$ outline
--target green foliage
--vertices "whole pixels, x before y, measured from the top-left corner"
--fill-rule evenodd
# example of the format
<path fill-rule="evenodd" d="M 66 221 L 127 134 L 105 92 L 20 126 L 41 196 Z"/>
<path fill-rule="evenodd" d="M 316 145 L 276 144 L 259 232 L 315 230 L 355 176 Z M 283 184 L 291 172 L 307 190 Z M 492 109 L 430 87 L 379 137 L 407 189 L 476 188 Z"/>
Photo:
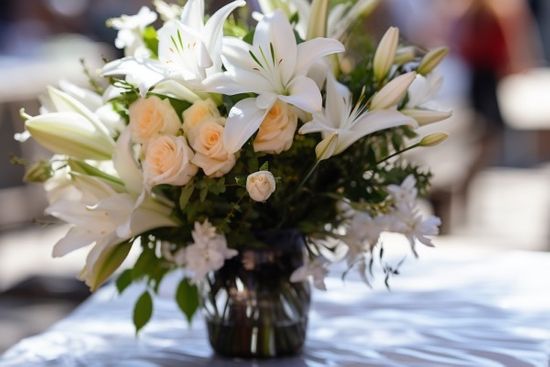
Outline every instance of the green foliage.
<path fill-rule="evenodd" d="M 126 269 L 119 275 L 115 283 L 117 289 L 120 294 L 122 294 L 127 287 L 130 286 L 133 280 L 133 274 L 131 269 Z"/>
<path fill-rule="evenodd" d="M 133 318 L 134 325 L 136 330 L 136 335 L 150 320 L 152 315 L 153 309 L 153 303 L 151 295 L 149 291 L 145 291 L 138 299 L 134 307 Z"/>
<path fill-rule="evenodd" d="M 180 309 L 186 317 L 189 323 L 190 323 L 193 317 L 199 306 L 199 296 L 198 289 L 196 285 L 190 283 L 189 279 L 185 278 L 179 284 L 176 291 L 176 301 Z"/>
<path fill-rule="evenodd" d="M 150 50 L 153 56 L 153 58 L 158 58 L 158 48 L 159 42 L 157 37 L 157 33 L 154 27 L 150 26 L 149 26 L 144 29 L 142 36 L 143 36 L 143 40 L 148 49 Z"/>

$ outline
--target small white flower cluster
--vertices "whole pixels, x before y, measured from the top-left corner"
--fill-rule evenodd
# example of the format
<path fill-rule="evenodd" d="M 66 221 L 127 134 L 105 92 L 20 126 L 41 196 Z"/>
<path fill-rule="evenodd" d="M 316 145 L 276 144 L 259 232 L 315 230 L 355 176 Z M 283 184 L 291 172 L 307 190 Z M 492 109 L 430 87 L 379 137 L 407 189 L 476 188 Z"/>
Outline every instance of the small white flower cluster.
<path fill-rule="evenodd" d="M 202 281 L 209 272 L 217 270 L 221 268 L 226 260 L 238 255 L 238 251 L 227 247 L 227 242 L 224 235 L 217 233 L 216 228 L 207 220 L 202 223 L 195 222 L 192 234 L 194 242 L 190 245 L 177 251 L 173 256 L 169 251 L 163 251 L 163 256 L 167 259 L 174 262 L 179 266 L 182 266 L 192 273 L 192 282 L 196 284 Z"/>
<path fill-rule="evenodd" d="M 439 233 L 440 219 L 432 215 L 423 217 L 418 207 L 416 181 L 413 175 L 409 175 L 400 185 L 388 185 L 387 190 L 392 203 L 392 210 L 388 213 L 373 217 L 366 212 L 354 210 L 346 206 L 343 210 L 350 216 L 346 229 L 346 234 L 341 238 L 347 249 L 345 260 L 349 268 L 356 266 L 362 278 L 368 283 L 366 276 L 367 257 L 372 255 L 372 249 L 379 243 L 380 235 L 384 232 L 402 233 L 408 240 L 414 255 L 418 256 L 416 250 L 416 241 L 433 248 L 433 244 L 429 236 L 435 236 Z M 329 261 L 320 255 L 294 272 L 291 278 L 292 281 L 302 281 L 312 276 L 315 286 L 319 289 L 325 290 L 324 277 L 328 274 L 327 265 Z"/>

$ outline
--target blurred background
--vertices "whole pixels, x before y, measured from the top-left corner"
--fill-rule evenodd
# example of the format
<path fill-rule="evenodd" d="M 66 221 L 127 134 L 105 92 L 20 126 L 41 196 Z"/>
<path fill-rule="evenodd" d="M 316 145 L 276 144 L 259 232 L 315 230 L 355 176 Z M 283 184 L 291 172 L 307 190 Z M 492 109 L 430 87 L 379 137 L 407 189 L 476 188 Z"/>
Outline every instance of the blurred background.
<path fill-rule="evenodd" d="M 437 71 L 446 78 L 437 100 L 440 105 L 455 110 L 450 120 L 422 129 L 450 133 L 450 139 L 438 147 L 412 153 L 410 158 L 431 166 L 435 177 L 430 203 L 435 213 L 443 218 L 443 236 L 435 242 L 440 246 L 491 246 L 495 248 L 550 251 L 550 70 L 547 66 L 550 55 L 550 0 L 382 0 L 377 12 L 365 20 L 364 25 L 377 39 L 391 24 L 400 27 L 404 40 L 428 48 L 444 45 L 451 47 L 450 55 Z M 123 14 L 134 14 L 150 1 L 126 0 L 1 0 L 0 6 L 0 172 L 0 353 L 21 338 L 39 332 L 66 314 L 88 296 L 88 290 L 74 278 L 84 262 L 85 250 L 54 261 L 50 256 L 52 246 L 66 229 L 53 223 L 42 215 L 46 202 L 41 187 L 22 183 L 23 167 L 13 162 L 38 160 L 49 155 L 31 142 L 20 144 L 13 139 L 14 134 L 24 131 L 18 110 L 23 106 L 32 116 L 38 112 L 38 97 L 49 84 L 57 84 L 60 78 L 84 85 L 86 78 L 82 71 L 81 58 L 91 72 L 98 69 L 106 59 L 122 56 L 112 46 L 116 33 L 105 26 L 105 19 Z M 210 7 L 219 7 L 224 1 L 212 1 Z"/>

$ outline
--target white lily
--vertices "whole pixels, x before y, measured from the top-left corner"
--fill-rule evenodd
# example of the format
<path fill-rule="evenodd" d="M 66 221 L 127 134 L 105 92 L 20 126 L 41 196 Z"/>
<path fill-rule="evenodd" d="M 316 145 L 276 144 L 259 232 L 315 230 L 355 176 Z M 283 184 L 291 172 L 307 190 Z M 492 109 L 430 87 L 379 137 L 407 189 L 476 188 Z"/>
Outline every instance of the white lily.
<path fill-rule="evenodd" d="M 415 119 L 421 126 L 431 123 L 447 119 L 452 115 L 451 111 L 442 110 L 438 105 L 433 102 L 434 98 L 439 91 L 443 82 L 443 78 L 439 75 L 435 73 L 431 73 L 426 76 L 417 74 L 415 79 L 410 86 L 408 90 L 408 102 L 402 110 L 403 113 Z"/>
<path fill-rule="evenodd" d="M 115 46 L 119 49 L 123 49 L 126 56 L 133 56 L 139 58 L 145 58 L 150 56 L 150 52 L 143 40 L 143 32 L 147 26 L 148 26 L 157 20 L 157 14 L 144 5 L 135 16 L 123 15 L 118 18 L 112 18 L 107 21 L 108 26 L 118 30 L 117 37 L 115 41 Z"/>
<path fill-rule="evenodd" d="M 231 95 L 254 92 L 259 96 L 241 100 L 231 110 L 225 125 L 224 145 L 230 153 L 237 152 L 258 129 L 267 114 L 278 99 L 307 112 L 316 112 L 322 109 L 322 99 L 319 89 L 313 80 L 306 76 L 312 64 L 317 60 L 328 55 L 344 51 L 344 46 L 338 41 L 332 39 L 320 38 L 297 44 L 292 28 L 286 16 L 280 10 L 262 18 L 256 28 L 252 46 L 237 38 L 227 37 L 224 46 L 223 59 L 227 72 L 215 76 L 207 81 L 213 91 Z"/>
<path fill-rule="evenodd" d="M 303 134 L 312 133 L 322 133 L 323 139 L 316 147 L 317 159 L 327 159 L 342 152 L 358 140 L 369 134 L 382 130 L 403 125 L 414 125 L 415 121 L 395 110 L 385 110 L 367 111 L 359 105 L 352 106 L 351 94 L 347 88 L 337 82 L 331 73 L 327 77 L 325 110 L 321 113 L 315 113 L 312 120 L 301 127 L 299 133 Z"/>
<path fill-rule="evenodd" d="M 115 247 L 137 235 L 152 229 L 161 227 L 178 226 L 170 216 L 172 208 L 149 197 L 144 200 L 138 208 L 135 207 L 136 196 L 126 193 L 119 193 L 100 179 L 83 175 L 73 174 L 72 179 L 73 186 L 81 193 L 79 197 L 70 196 L 61 198 L 53 203 L 46 209 L 46 213 L 56 217 L 70 224 L 71 228 L 64 238 L 57 242 L 53 251 L 53 257 L 60 257 L 77 249 L 93 244 L 93 248 L 87 256 L 86 264 L 81 274 L 82 278 L 93 290 L 110 275 L 105 273 L 104 265 L 108 259 L 104 254 L 111 253 Z M 126 234 L 126 226 L 131 230 Z"/>
<path fill-rule="evenodd" d="M 111 159 L 115 143 L 109 131 L 96 114 L 76 99 L 57 89 L 50 87 L 49 91 L 50 108 L 57 112 L 49 112 L 33 117 L 25 115 L 26 121 L 25 126 L 32 137 L 40 144 L 54 153 L 62 154 L 81 159 L 106 160 Z"/>
<path fill-rule="evenodd" d="M 215 13 L 204 24 L 204 0 L 188 0 L 182 10 L 181 18 L 168 21 L 158 32 L 159 45 L 158 50 L 158 60 L 140 60 L 134 57 L 128 57 L 111 62 L 104 67 L 103 72 L 104 76 L 126 75 L 129 82 L 138 86 L 143 93 L 156 85 L 165 93 L 193 102 L 200 98 L 196 94 L 203 92 L 202 83 L 206 77 L 221 72 L 222 63 L 221 59 L 223 28 L 225 20 L 233 10 L 247 3 L 243 0 L 233 1 L 220 9 Z"/>

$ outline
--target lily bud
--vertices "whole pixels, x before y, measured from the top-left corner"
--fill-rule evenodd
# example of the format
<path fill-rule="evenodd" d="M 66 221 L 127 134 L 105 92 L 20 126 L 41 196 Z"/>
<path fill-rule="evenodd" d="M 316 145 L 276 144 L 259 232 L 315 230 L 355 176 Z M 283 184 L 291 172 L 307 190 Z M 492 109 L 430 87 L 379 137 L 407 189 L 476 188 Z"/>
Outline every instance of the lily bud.
<path fill-rule="evenodd" d="M 326 37 L 327 33 L 328 11 L 328 0 L 313 0 L 311 7 L 311 12 L 307 29 L 306 39 L 309 40 L 319 37 Z"/>
<path fill-rule="evenodd" d="M 90 266 L 86 265 L 80 275 L 80 279 L 84 281 L 90 288 L 92 292 L 98 289 L 118 268 L 127 257 L 133 243 L 126 241 L 111 247 L 102 252 L 96 262 Z"/>
<path fill-rule="evenodd" d="M 338 140 L 338 136 L 335 132 L 331 134 L 318 143 L 315 149 L 317 158 L 319 161 L 327 159 L 334 155 L 337 147 Z"/>
<path fill-rule="evenodd" d="M 25 182 L 32 183 L 42 183 L 46 181 L 53 176 L 53 171 L 50 162 L 42 160 L 30 166 L 23 178 Z"/>
<path fill-rule="evenodd" d="M 402 47 L 397 50 L 395 58 L 394 63 L 398 65 L 402 65 L 407 63 L 413 60 L 416 56 L 416 48 L 413 46 L 409 46 L 405 47 Z"/>
<path fill-rule="evenodd" d="M 443 59 L 448 53 L 449 49 L 445 47 L 439 47 L 428 52 L 421 61 L 417 69 L 417 72 L 422 75 L 426 75 L 435 69 Z"/>
<path fill-rule="evenodd" d="M 425 136 L 418 144 L 418 146 L 425 147 L 429 147 L 437 145 L 441 143 L 447 139 L 448 135 L 444 133 L 436 133 Z"/>
<path fill-rule="evenodd" d="M 387 109 L 396 105 L 401 101 L 407 92 L 408 89 L 416 77 L 416 72 L 408 72 L 410 73 L 403 74 L 392 80 L 382 88 L 379 92 L 374 95 L 370 107 L 371 110 L 378 110 Z"/>
<path fill-rule="evenodd" d="M 422 126 L 432 123 L 444 120 L 448 118 L 452 115 L 452 111 L 441 111 L 422 109 L 414 108 L 416 109 L 404 109 L 400 111 L 402 113 L 416 120 L 419 125 Z"/>
<path fill-rule="evenodd" d="M 390 27 L 386 32 L 379 43 L 374 56 L 373 65 L 375 79 L 378 81 L 382 80 L 386 77 L 394 62 L 399 39 L 399 29 L 396 27 Z"/>
<path fill-rule="evenodd" d="M 114 148 L 114 143 L 110 137 L 95 129 L 95 126 L 88 120 L 79 114 L 70 112 L 60 112 L 41 115 L 28 119 L 25 124 L 26 128 L 34 139 L 44 147 L 54 153 L 61 154 L 80 159 L 105 160 L 111 159 Z"/>

